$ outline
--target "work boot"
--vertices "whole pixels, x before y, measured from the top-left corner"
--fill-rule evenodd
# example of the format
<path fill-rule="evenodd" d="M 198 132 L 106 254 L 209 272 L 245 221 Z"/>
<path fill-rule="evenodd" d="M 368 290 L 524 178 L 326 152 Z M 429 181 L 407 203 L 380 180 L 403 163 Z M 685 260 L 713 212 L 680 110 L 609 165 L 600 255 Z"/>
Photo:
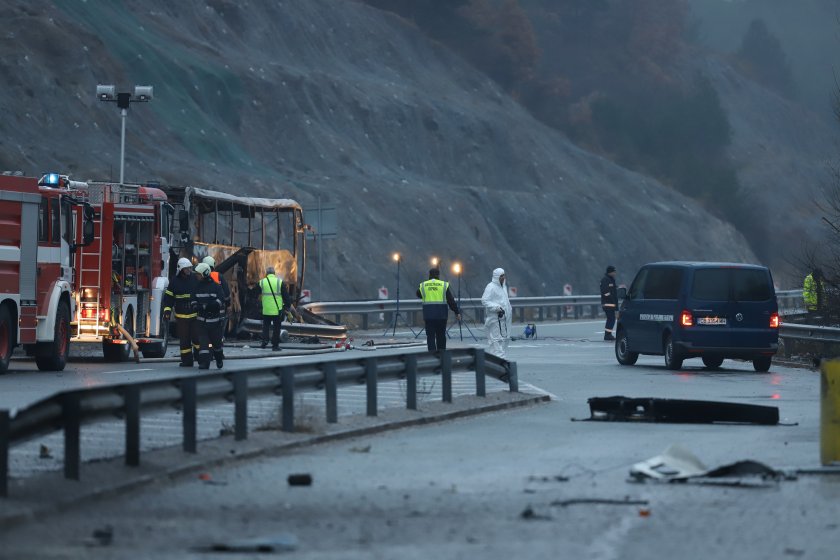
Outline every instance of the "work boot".
<path fill-rule="evenodd" d="M 615 338 L 611 333 L 607 332 L 606 334 L 605 332 L 604 339 L 606 341 L 614 341 L 615 339 Z"/>
<path fill-rule="evenodd" d="M 223 361 L 222 357 L 217 357 L 216 360 L 216 365 L 218 369 L 221 369 L 223 366 Z"/>
<path fill-rule="evenodd" d="M 281 350 L 279 347 L 280 346 L 272 346 L 272 351 L 277 352 Z"/>
<path fill-rule="evenodd" d="M 191 362 L 180 362 L 179 365 L 179 367 L 189 367 L 189 368 L 193 367 L 193 363 Z"/>
<path fill-rule="evenodd" d="M 268 345 L 268 343 L 264 341 L 263 341 L 260 346 L 261 349 L 265 349 Z"/>

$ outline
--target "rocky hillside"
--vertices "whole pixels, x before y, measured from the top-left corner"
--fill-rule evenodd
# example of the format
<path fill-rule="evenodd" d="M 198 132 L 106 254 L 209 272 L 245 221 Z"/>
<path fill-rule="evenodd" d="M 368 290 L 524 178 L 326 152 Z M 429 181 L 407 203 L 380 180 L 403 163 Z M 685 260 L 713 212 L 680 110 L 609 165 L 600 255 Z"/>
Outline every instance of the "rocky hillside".
<path fill-rule="evenodd" d="M 61 169 L 80 179 L 117 177 L 119 162 L 119 118 L 116 108 L 94 100 L 96 83 L 154 84 L 156 97 L 150 104 L 132 107 L 128 120 L 126 178 L 203 186 L 236 193 L 294 197 L 310 209 L 320 201 L 338 207 L 339 235 L 310 253 L 308 286 L 319 286 L 314 257 L 323 252 L 324 290 L 316 299 L 372 298 L 381 284 L 394 288 L 392 251 L 404 253 L 403 294 L 424 278 L 430 256 L 465 262 L 465 285 L 477 296 L 495 266 L 503 266 L 521 295 L 558 294 L 564 282 L 574 283 L 577 293 L 593 293 L 606 263 L 617 265 L 628 283 L 639 264 L 656 259 L 757 260 L 741 235 L 688 199 L 650 179 L 576 148 L 561 134 L 539 123 L 491 82 L 446 49 L 431 42 L 404 21 L 350 0 L 322 0 L 169 2 L 165 0 L 119 3 L 86 1 L 58 2 L 11 0 L 0 6 L 0 107 L 0 168 L 36 173 Z"/>

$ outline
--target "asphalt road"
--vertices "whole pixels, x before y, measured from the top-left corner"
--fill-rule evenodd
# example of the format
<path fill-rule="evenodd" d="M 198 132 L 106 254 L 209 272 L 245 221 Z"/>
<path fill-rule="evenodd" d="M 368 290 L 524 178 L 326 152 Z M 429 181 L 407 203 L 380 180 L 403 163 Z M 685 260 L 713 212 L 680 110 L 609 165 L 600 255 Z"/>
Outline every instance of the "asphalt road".
<path fill-rule="evenodd" d="M 642 357 L 635 367 L 618 366 L 610 344 L 601 341 L 600 322 L 566 323 L 539 327 L 539 340 L 514 342 L 510 352 L 519 365 L 520 378 L 557 396 L 550 404 L 307 448 L 213 471 L 211 481 L 177 480 L 0 533 L 0 558 L 172 558 L 201 557 L 209 544 L 244 537 L 294 537 L 298 545 L 289 557 L 310 559 L 341 558 L 563 558 L 636 559 L 645 557 L 718 558 L 836 558 L 840 547 L 840 475 L 799 475 L 796 480 L 766 481 L 758 487 L 743 487 L 627 482 L 631 465 L 659 454 L 671 444 L 681 444 L 710 467 L 748 458 L 786 469 L 819 467 L 819 376 L 814 371 L 773 366 L 768 374 L 754 373 L 751 364 L 727 361 L 721 371 L 706 371 L 699 360 L 687 361 L 681 372 L 666 371 L 660 358 Z M 779 406 L 782 426 L 575 422 L 570 419 L 589 417 L 587 397 L 615 395 L 707 399 Z M 113 541 L 105 547 L 88 542 L 95 528 L 113 527 Z M 288 487 L 287 475 L 307 472 L 314 478 L 312 486 Z M 562 504 L 577 499 L 630 500 L 645 504 Z"/>

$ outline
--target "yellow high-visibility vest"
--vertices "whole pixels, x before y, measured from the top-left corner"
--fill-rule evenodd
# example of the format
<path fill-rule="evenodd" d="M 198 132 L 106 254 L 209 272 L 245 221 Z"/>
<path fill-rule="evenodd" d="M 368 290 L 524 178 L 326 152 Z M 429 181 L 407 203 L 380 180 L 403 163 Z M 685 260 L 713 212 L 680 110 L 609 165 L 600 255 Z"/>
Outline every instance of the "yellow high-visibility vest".
<path fill-rule="evenodd" d="M 279 315 L 283 304 L 282 300 L 281 291 L 282 280 L 272 273 L 261 279 L 259 284 L 262 292 L 262 315 L 275 316 Z"/>

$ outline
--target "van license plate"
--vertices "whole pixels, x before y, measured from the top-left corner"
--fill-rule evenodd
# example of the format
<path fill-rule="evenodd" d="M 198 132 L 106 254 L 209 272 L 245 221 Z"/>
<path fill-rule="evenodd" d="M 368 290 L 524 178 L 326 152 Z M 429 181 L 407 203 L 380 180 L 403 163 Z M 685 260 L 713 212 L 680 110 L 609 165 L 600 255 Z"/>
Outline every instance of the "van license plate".
<path fill-rule="evenodd" d="M 699 325 L 726 325 L 727 321 L 725 317 L 701 317 L 697 319 Z"/>

